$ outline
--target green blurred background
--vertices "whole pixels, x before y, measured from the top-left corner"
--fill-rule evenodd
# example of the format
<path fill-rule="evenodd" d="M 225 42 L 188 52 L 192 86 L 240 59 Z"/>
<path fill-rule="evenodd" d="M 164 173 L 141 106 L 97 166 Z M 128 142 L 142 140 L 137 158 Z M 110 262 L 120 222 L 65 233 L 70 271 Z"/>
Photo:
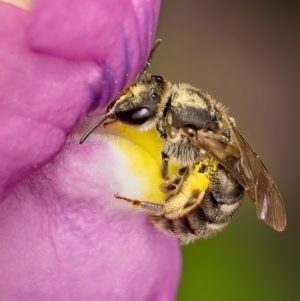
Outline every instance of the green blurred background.
<path fill-rule="evenodd" d="M 300 91 L 300 1 L 234 1 L 212 0 L 168 1 L 163 1 L 157 35 L 164 40 L 152 61 L 151 72 L 166 76 L 173 82 L 187 82 L 206 91 L 229 108 L 230 115 L 236 118 L 238 129 L 262 158 L 280 188 L 287 209 L 288 225 L 284 233 L 278 233 L 256 218 L 255 207 L 247 196 L 242 208 L 228 228 L 215 237 L 183 247 L 183 272 L 177 300 L 265 300 L 300 300 L 300 248 L 299 235 L 300 223 L 299 219 L 300 207 L 299 197 L 300 191 L 299 171 Z"/>

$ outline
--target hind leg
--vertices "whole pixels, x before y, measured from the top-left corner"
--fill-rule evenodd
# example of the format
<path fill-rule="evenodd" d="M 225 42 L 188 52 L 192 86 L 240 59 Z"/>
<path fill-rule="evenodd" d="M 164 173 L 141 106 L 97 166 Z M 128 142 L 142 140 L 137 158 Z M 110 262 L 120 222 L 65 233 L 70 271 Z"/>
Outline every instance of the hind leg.
<path fill-rule="evenodd" d="M 136 199 L 132 199 L 127 197 L 120 196 L 118 193 L 114 195 L 115 198 L 124 200 L 130 203 L 136 208 L 141 209 L 149 214 L 154 215 L 160 215 L 164 214 L 164 205 L 159 204 L 146 201 L 141 201 Z"/>

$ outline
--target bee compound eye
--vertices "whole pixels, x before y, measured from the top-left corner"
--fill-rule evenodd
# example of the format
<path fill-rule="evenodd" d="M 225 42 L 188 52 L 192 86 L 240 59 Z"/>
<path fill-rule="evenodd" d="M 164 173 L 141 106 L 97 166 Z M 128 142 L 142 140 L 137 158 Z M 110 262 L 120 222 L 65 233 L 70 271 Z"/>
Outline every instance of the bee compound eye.
<path fill-rule="evenodd" d="M 182 128 L 185 133 L 188 137 L 193 138 L 196 136 L 197 132 L 197 128 L 195 126 L 191 125 L 184 125 Z"/>
<path fill-rule="evenodd" d="M 151 115 L 151 112 L 149 108 L 145 107 L 141 107 L 139 108 L 135 108 L 131 110 L 123 111 L 116 112 L 116 116 L 118 120 L 122 123 L 129 125 L 140 125 L 147 121 Z"/>

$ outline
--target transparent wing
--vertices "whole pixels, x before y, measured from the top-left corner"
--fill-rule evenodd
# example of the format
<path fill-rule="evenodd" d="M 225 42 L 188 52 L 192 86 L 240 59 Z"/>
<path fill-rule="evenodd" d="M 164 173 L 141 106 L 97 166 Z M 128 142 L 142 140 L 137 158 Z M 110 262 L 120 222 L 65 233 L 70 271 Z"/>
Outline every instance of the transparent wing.
<path fill-rule="evenodd" d="M 208 151 L 226 170 L 232 174 L 249 195 L 256 205 L 256 212 L 258 217 L 262 219 L 273 228 L 278 231 L 282 231 L 286 225 L 286 217 L 284 204 L 278 188 L 264 165 L 258 156 L 247 142 L 239 133 L 235 127 L 232 127 L 232 137 L 231 142 L 225 141 L 222 136 L 211 132 L 206 132 L 198 131 L 196 137 L 192 139 L 193 144 Z"/>

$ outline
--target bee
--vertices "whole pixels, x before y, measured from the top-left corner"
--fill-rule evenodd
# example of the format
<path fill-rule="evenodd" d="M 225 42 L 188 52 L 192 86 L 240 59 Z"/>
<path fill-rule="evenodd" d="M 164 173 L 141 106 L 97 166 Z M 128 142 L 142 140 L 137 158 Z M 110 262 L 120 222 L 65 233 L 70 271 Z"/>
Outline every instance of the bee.
<path fill-rule="evenodd" d="M 278 188 L 261 160 L 237 130 L 234 119 L 228 115 L 225 108 L 207 93 L 188 84 L 172 84 L 162 76 L 147 73 L 150 61 L 161 40 L 157 40 L 152 47 L 147 63 L 143 70 L 129 88 L 124 91 L 113 103 L 102 117 L 83 134 L 79 143 L 84 142 L 93 131 L 107 120 L 111 122 L 118 121 L 124 124 L 137 127 L 140 131 L 146 131 L 155 128 L 160 137 L 164 141 L 161 153 L 161 174 L 164 181 L 160 188 L 167 195 L 164 201 L 159 204 L 127 198 L 116 194 L 115 197 L 130 202 L 135 206 L 146 211 L 156 226 L 166 232 L 175 236 L 185 244 L 198 238 L 206 237 L 224 228 L 233 217 L 240 206 L 245 190 L 255 204 L 257 216 L 277 231 L 282 231 L 286 225 L 285 207 Z M 169 162 L 175 163 L 178 167 L 178 173 L 170 177 L 169 172 Z"/>

